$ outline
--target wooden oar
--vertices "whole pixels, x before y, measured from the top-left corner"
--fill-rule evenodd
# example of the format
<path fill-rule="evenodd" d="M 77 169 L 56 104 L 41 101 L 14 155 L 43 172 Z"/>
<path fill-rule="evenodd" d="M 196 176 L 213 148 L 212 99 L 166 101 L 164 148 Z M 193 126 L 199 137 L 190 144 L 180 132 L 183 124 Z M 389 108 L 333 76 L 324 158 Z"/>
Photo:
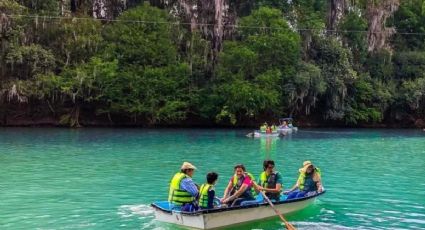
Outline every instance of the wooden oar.
<path fill-rule="evenodd" d="M 287 229 L 290 230 L 296 230 L 296 228 L 291 224 L 287 221 L 286 220 L 280 212 L 280 211 L 275 208 L 273 204 L 270 200 L 266 195 L 264 191 L 259 191 L 261 192 L 263 196 L 269 204 L 270 206 L 280 218 L 284 223 Z"/>

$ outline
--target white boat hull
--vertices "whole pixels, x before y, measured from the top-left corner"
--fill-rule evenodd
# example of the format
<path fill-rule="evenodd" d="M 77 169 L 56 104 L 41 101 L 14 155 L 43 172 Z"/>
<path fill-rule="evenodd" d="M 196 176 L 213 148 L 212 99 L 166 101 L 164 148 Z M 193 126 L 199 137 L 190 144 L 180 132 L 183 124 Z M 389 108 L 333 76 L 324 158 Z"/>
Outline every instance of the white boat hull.
<path fill-rule="evenodd" d="M 264 137 L 268 138 L 269 137 L 277 137 L 284 136 L 284 134 L 276 131 L 271 133 L 267 133 L 258 131 L 255 131 L 246 135 L 248 137 L 252 137 L 257 138 Z"/>
<path fill-rule="evenodd" d="M 291 128 L 280 128 L 277 130 L 279 133 L 286 134 L 290 134 L 294 132 L 297 132 L 298 130 L 298 128 L 297 127 L 293 127 Z"/>
<path fill-rule="evenodd" d="M 166 212 L 158 208 L 155 208 L 155 215 L 157 220 L 193 228 L 202 229 L 211 229 L 258 220 L 259 220 L 276 216 L 276 214 L 272 208 L 267 204 L 261 204 L 260 206 L 240 208 L 208 213 L 200 213 L 191 215 L 186 213 L 178 212 Z M 315 195 L 314 197 L 292 202 L 277 204 L 274 205 L 282 214 L 286 214 L 300 210 L 306 207 L 315 201 L 316 197 Z"/>

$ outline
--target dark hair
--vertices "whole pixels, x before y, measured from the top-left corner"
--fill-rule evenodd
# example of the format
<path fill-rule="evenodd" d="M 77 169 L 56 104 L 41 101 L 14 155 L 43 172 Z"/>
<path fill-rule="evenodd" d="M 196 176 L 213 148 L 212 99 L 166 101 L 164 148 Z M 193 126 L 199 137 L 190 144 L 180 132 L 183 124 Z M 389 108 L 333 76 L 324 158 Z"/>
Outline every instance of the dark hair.
<path fill-rule="evenodd" d="M 269 165 L 271 165 L 275 166 L 275 164 L 273 160 L 266 159 L 268 160 L 264 160 L 263 165 L 263 169 L 266 170 Z"/>
<path fill-rule="evenodd" d="M 207 183 L 210 184 L 211 184 L 215 182 L 218 178 L 218 174 L 215 172 L 210 172 L 206 175 Z"/>
<path fill-rule="evenodd" d="M 234 170 L 237 170 L 235 169 L 240 168 L 244 171 L 246 171 L 245 166 L 242 164 L 238 164 L 234 166 Z"/>

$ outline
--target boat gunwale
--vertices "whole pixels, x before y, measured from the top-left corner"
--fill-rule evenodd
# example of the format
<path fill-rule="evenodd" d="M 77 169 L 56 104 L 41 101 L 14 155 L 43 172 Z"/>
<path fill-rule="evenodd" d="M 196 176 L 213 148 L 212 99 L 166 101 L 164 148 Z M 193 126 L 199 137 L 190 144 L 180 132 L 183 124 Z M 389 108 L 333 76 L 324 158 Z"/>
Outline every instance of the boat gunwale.
<path fill-rule="evenodd" d="M 267 202 L 263 203 L 258 203 L 241 206 L 231 207 L 220 208 L 206 209 L 200 210 L 193 212 L 179 211 L 175 211 L 167 209 L 165 209 L 159 206 L 154 203 L 151 204 L 152 207 L 160 210 L 166 213 L 170 213 L 177 212 L 181 213 L 182 215 L 191 216 L 197 216 L 205 214 L 216 213 L 230 211 L 244 209 L 248 209 L 263 206 L 268 206 L 270 205 Z M 324 194 L 327 191 L 324 191 L 311 196 L 281 201 L 273 202 L 271 202 L 275 205 L 288 204 L 302 201 L 312 199 Z"/>

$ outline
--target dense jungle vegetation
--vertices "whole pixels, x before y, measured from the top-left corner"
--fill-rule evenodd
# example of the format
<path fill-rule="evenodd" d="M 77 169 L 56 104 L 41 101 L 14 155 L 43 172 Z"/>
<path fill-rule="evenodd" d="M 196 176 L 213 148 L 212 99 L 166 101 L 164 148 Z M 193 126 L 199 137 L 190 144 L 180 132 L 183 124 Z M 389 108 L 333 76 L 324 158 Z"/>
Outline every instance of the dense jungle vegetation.
<path fill-rule="evenodd" d="M 0 6 L 0 125 L 29 125 L 46 124 L 72 126 L 89 125 L 253 125 L 265 120 L 276 119 L 282 116 L 292 116 L 306 125 L 378 126 L 425 126 L 425 0 L 196 0 L 123 0 L 1 0 Z"/>

